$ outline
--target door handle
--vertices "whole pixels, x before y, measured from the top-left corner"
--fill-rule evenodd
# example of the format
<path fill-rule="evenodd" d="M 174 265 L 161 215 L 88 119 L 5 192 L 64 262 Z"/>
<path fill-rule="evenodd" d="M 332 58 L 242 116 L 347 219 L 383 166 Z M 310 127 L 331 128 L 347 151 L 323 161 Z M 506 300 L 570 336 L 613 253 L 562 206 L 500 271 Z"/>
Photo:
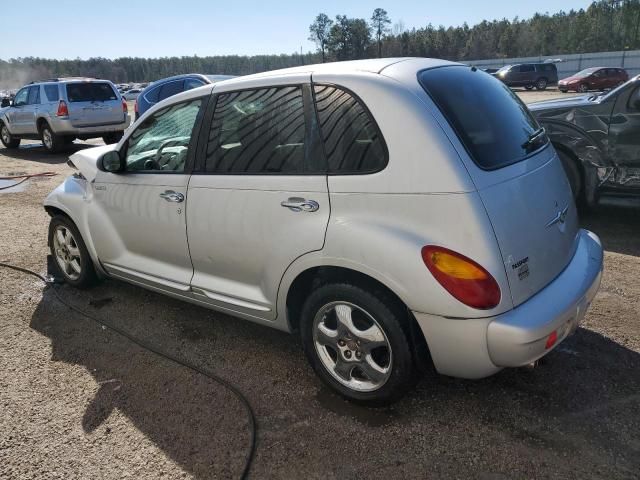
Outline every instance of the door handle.
<path fill-rule="evenodd" d="M 182 193 L 176 192 L 172 190 L 168 190 L 160 194 L 160 197 L 164 199 L 169 202 L 172 202 L 179 203 L 184 201 L 184 196 Z"/>
<path fill-rule="evenodd" d="M 297 197 L 291 197 L 287 200 L 281 202 L 281 206 L 290 209 L 291 211 L 298 212 L 302 211 L 307 212 L 314 212 L 319 209 L 319 205 L 316 201 L 312 200 L 307 200 L 303 198 Z"/>

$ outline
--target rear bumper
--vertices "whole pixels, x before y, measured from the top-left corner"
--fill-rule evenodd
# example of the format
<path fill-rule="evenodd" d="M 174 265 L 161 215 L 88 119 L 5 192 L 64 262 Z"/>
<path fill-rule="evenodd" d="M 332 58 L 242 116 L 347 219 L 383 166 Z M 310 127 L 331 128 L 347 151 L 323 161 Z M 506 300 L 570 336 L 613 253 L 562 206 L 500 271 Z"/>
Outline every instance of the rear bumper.
<path fill-rule="evenodd" d="M 127 114 L 123 122 L 112 124 L 98 125 L 82 127 L 74 126 L 69 118 L 54 118 L 50 119 L 51 126 L 54 132 L 59 135 L 94 136 L 100 136 L 105 133 L 120 132 L 128 128 L 131 122 L 131 118 L 129 114 Z"/>
<path fill-rule="evenodd" d="M 493 317 L 478 319 L 454 319 L 413 312 L 427 340 L 436 369 L 443 374 L 465 378 L 481 378 L 492 374 L 505 367 L 516 367 L 528 364 L 545 355 L 575 330 L 584 316 L 600 285 L 603 262 L 603 253 L 600 241 L 596 235 L 586 230 L 579 230 L 576 251 L 570 263 L 556 279 L 533 297 L 509 312 Z M 545 346 L 548 336 L 555 331 L 557 335 L 557 341 L 549 350 Z"/>

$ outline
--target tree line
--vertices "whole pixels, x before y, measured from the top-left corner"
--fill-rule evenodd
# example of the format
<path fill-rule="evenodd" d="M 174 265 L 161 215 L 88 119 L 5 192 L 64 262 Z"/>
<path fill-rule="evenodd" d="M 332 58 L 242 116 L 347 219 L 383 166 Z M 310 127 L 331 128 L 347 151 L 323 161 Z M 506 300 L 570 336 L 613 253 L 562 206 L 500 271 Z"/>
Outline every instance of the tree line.
<path fill-rule="evenodd" d="M 333 19 L 321 12 L 309 27 L 309 37 L 317 46 L 317 52 L 272 55 L 242 56 L 238 55 L 149 58 L 124 57 L 115 59 L 98 58 L 67 60 L 58 60 L 33 57 L 0 60 L 0 88 L 16 88 L 30 81 L 59 76 L 85 76 L 111 79 L 116 83 L 151 81 L 176 74 L 194 72 L 239 75 L 318 62 L 393 56 L 413 56 L 442 58 L 452 60 L 466 60 L 640 49 L 640 0 L 597 0 L 585 9 L 536 14 L 531 18 L 523 19 L 483 21 L 473 26 L 464 25 L 453 27 L 435 26 L 431 24 L 418 28 L 406 29 L 402 21 L 393 22 L 387 11 L 381 8 L 375 9 L 370 18 L 350 18 L 345 15 L 338 15 Z"/>

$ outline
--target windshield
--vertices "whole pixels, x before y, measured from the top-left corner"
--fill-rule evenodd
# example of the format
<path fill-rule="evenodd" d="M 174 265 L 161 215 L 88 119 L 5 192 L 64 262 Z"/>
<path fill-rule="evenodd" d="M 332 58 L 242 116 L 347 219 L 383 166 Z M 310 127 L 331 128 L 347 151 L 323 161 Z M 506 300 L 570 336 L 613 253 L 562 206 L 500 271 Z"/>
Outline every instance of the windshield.
<path fill-rule="evenodd" d="M 117 100 L 118 98 L 110 83 L 102 82 L 84 82 L 82 83 L 70 83 L 66 85 L 67 95 L 68 102 L 101 102 L 113 100 Z"/>
<path fill-rule="evenodd" d="M 577 77 L 586 77 L 592 74 L 599 69 L 595 68 L 588 68 L 590 69 L 585 69 L 572 76 Z"/>
<path fill-rule="evenodd" d="M 504 84 L 485 72 L 464 66 L 451 66 L 425 70 L 419 73 L 419 81 L 451 125 L 475 163 L 481 168 L 489 170 L 500 168 L 521 161 L 534 151 L 548 144 L 548 139 L 522 101 Z"/>
<path fill-rule="evenodd" d="M 507 66 L 504 66 L 497 71 L 497 73 L 507 72 L 513 66 L 509 65 L 505 65 Z"/>

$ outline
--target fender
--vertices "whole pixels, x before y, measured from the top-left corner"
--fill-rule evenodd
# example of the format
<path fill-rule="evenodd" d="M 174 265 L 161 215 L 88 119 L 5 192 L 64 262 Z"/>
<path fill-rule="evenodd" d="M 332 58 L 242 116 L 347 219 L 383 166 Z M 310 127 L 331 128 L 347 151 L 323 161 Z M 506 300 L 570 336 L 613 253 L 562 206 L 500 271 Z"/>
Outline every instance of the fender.
<path fill-rule="evenodd" d="M 100 275 L 106 276 L 106 273 L 100 264 L 88 226 L 86 202 L 93 196 L 92 188 L 89 182 L 80 174 L 75 174 L 66 178 L 62 184 L 61 184 L 46 197 L 43 203 L 44 208 L 50 213 L 50 208 L 59 210 L 63 212 L 74 222 L 80 233 L 96 269 Z"/>
<path fill-rule="evenodd" d="M 598 189 L 616 169 L 615 164 L 608 158 L 605 145 L 584 129 L 574 124 L 553 119 L 543 118 L 538 118 L 539 123 L 545 127 L 548 136 L 556 149 L 563 150 L 577 158 L 584 174 L 585 197 L 589 206 L 596 203 Z"/>

